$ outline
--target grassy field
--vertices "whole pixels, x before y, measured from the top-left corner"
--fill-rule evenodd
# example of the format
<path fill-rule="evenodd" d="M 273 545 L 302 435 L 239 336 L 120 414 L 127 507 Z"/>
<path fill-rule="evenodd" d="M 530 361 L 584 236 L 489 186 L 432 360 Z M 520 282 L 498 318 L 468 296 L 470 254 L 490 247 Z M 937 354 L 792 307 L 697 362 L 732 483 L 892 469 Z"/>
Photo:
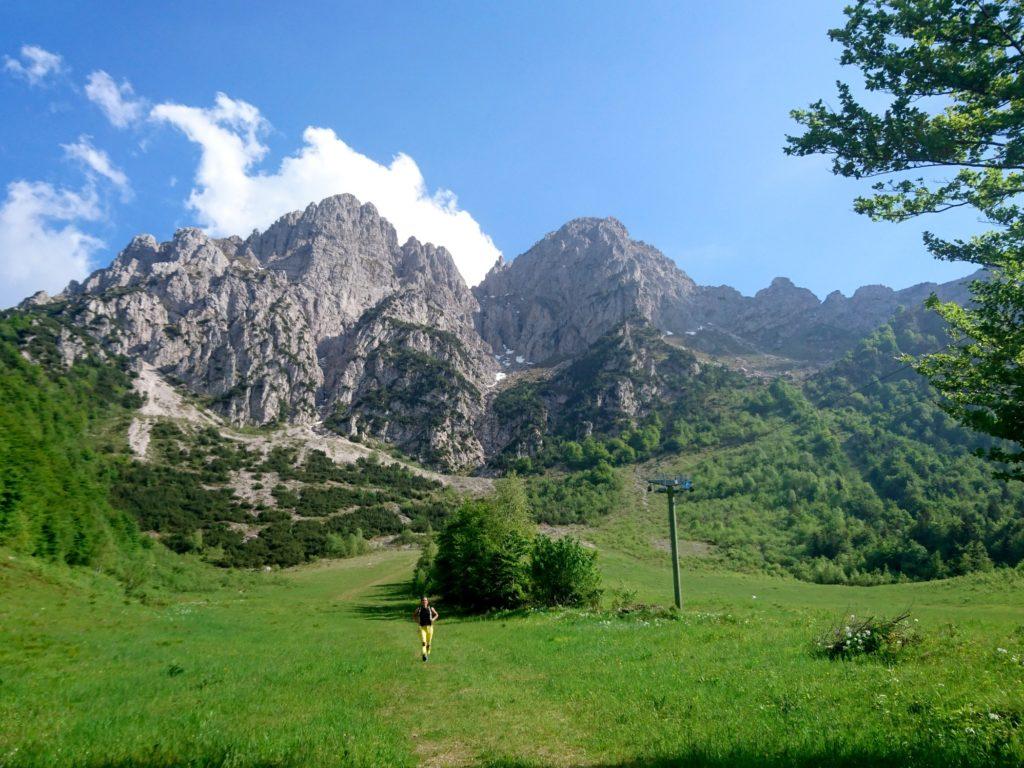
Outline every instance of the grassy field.
<path fill-rule="evenodd" d="M 389 551 L 277 573 L 237 575 L 222 585 L 148 604 L 123 599 L 123 590 L 103 576 L 45 566 L 0 552 L 0 766 L 222 766 L 585 765 L 589 766 L 876 765 L 1020 765 L 1024 759 L 1024 577 L 1009 573 L 944 582 L 864 588 L 825 586 L 701 567 L 684 571 L 685 610 L 679 620 L 644 620 L 566 610 L 466 620 L 442 615 L 431 662 L 420 662 L 410 599 L 403 592 L 416 552 Z M 833 662 L 811 655 L 811 640 L 823 627 L 847 613 L 892 613 L 910 608 L 925 640 L 894 667 L 873 660 Z M 602 550 L 607 587 L 627 586 L 643 600 L 669 603 L 671 587 L 665 563 Z"/>

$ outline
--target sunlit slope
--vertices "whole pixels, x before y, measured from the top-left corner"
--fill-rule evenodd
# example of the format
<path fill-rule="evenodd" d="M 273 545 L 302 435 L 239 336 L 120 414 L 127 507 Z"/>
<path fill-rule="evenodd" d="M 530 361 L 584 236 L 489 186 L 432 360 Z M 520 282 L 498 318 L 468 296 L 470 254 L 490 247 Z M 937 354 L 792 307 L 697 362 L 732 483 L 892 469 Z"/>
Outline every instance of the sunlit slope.
<path fill-rule="evenodd" d="M 108 498 L 108 482 L 112 467 L 110 456 L 126 449 L 125 435 L 132 410 L 140 405 L 123 361 L 102 358 L 95 345 L 41 313 L 31 316 L 8 312 L 0 315 L 0 544 L 22 553 L 69 564 L 99 566 L 110 572 L 127 573 L 140 546 L 135 520 L 112 507 Z M 73 365 L 64 359 L 57 342 L 64 336 L 64 349 L 74 347 L 81 353 Z"/>
<path fill-rule="evenodd" d="M 930 313 L 902 313 L 831 368 L 801 383 L 777 379 L 766 383 L 735 375 L 682 379 L 670 385 L 666 379 L 636 371 L 635 391 L 660 390 L 682 395 L 644 402 L 652 411 L 628 428 L 598 420 L 610 399 L 584 396 L 597 385 L 581 383 L 577 395 L 592 406 L 580 411 L 581 422 L 593 425 L 593 434 L 585 438 L 548 437 L 528 471 L 542 464 L 547 475 L 529 480 L 540 519 L 554 524 L 586 523 L 617 534 L 602 537 L 603 543 L 644 555 L 656 539 L 665 540 L 664 498 L 657 499 L 660 518 L 650 526 L 645 479 L 655 474 L 682 473 L 692 476 L 695 490 L 681 503 L 681 535 L 713 545 L 730 567 L 785 572 L 817 582 L 867 584 L 946 577 L 1020 563 L 1024 555 L 1024 483 L 999 479 L 997 466 L 974 453 L 992 444 L 956 424 L 941 409 L 934 393 L 902 356 L 935 347 L 941 332 Z M 632 340 L 646 350 L 643 355 L 611 344 L 616 353 L 590 366 L 602 372 L 587 381 L 621 381 L 620 371 L 631 368 L 622 359 L 671 357 L 680 352 L 648 334 L 633 333 Z M 609 481 L 613 466 L 622 482 Z"/>
<path fill-rule="evenodd" d="M 191 593 L 164 605 L 125 604 L 119 587 L 99 576 L 75 575 L 4 554 L 0 564 L 0 672 L 6 693 L 0 700 L 0 755 L 8 766 L 553 765 L 1017 765 L 1024 756 L 1021 733 L 1024 639 L 1020 576 L 1008 572 L 943 582 L 870 588 L 812 585 L 788 579 L 684 569 L 685 609 L 680 620 L 632 619 L 567 611 L 466 620 L 443 613 L 430 663 L 420 662 L 405 584 L 416 552 L 394 551 L 304 567 L 278 575 L 253 574 L 215 591 Z M 848 612 L 889 613 L 911 608 L 925 641 L 894 667 L 873 661 L 836 663 L 811 656 L 809 643 L 822 627 Z M 635 590 L 640 599 L 666 602 L 671 590 L 667 565 L 605 550 L 601 556 L 607 584 Z"/>

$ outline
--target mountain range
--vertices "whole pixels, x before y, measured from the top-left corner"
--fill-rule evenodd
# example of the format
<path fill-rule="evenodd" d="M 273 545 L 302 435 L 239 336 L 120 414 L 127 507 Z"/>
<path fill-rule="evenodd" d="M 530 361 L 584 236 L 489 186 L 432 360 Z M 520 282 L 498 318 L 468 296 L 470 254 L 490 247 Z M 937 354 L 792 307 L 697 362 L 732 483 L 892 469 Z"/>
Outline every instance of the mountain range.
<path fill-rule="evenodd" d="M 612 218 L 573 219 L 509 263 L 498 262 L 477 287 L 469 289 L 446 248 L 411 240 L 399 244 L 394 227 L 371 205 L 340 194 L 281 217 L 270 228 L 247 237 L 211 238 L 199 229 L 182 229 L 164 244 L 147 235 L 137 236 L 109 265 L 54 297 L 40 293 L 23 302 L 85 332 L 109 352 L 148 365 L 232 423 L 262 426 L 287 423 L 319 425 L 351 438 L 383 441 L 438 468 L 476 469 L 509 450 L 521 455 L 536 450 L 553 424 L 570 434 L 635 422 L 655 400 L 681 396 L 706 367 L 727 364 L 745 373 L 811 371 L 834 361 L 901 310 L 915 309 L 933 292 L 946 300 L 966 301 L 969 278 L 941 285 L 921 284 L 898 292 L 882 286 L 861 287 L 849 298 L 835 291 L 823 300 L 782 277 L 750 298 L 727 286 L 700 286 L 655 247 L 632 239 L 623 224 Z M 526 409 L 511 407 L 508 393 L 518 391 L 529 381 L 536 396 Z M 81 353 L 74 334 L 63 335 L 60 350 L 68 361 Z"/>

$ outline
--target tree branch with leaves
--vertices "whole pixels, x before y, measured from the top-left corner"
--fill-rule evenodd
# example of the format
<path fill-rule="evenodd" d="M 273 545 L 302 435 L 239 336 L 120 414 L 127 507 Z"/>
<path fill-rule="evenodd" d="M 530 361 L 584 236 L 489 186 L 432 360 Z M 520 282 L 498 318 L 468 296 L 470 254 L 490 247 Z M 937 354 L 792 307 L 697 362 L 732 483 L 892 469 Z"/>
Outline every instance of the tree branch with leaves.
<path fill-rule="evenodd" d="M 800 156 L 822 154 L 832 157 L 834 174 L 855 179 L 878 178 L 870 194 L 856 198 L 853 209 L 878 221 L 901 221 L 960 208 L 974 208 L 992 229 L 972 237 L 945 239 L 926 231 L 924 244 L 937 259 L 974 263 L 987 269 L 985 279 L 971 282 L 972 303 L 965 307 L 931 298 L 926 303 L 947 321 L 951 342 L 946 349 L 913 361 L 941 395 L 943 408 L 962 423 L 999 440 L 988 452 L 1004 476 L 1024 479 L 1024 212 L 1021 195 L 1024 191 L 1024 6 L 1016 0 L 977 2 L 965 0 L 860 0 L 845 9 L 846 25 L 827 34 L 844 48 L 840 63 L 860 69 L 867 92 L 884 97 L 884 108 L 870 109 L 857 100 L 850 85 L 839 82 L 837 108 L 820 101 L 790 114 L 805 129 L 801 135 L 787 136 L 786 154 Z"/>

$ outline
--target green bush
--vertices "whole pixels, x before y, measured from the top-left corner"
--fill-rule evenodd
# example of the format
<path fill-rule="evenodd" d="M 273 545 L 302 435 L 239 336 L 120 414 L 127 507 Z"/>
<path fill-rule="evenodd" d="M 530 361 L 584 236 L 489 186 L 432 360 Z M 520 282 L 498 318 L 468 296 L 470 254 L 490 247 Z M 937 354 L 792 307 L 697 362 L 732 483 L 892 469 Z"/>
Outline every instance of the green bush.
<path fill-rule="evenodd" d="M 594 606 L 600 598 L 600 576 L 596 567 L 596 553 L 587 550 L 574 539 L 552 540 L 546 537 L 535 537 L 532 530 L 530 505 L 521 479 L 513 476 L 497 482 L 494 497 L 465 503 L 450 519 L 438 537 L 436 555 L 427 544 L 414 573 L 413 589 L 422 595 L 435 589 L 451 604 L 469 611 L 516 608 L 530 603 L 541 606 L 569 605 L 576 606 Z"/>
<path fill-rule="evenodd" d="M 326 556 L 336 558 L 346 558 L 364 554 L 369 550 L 369 545 L 359 529 L 346 536 L 334 533 L 326 533 Z"/>
<path fill-rule="evenodd" d="M 521 607 L 526 603 L 529 593 L 529 561 L 530 537 L 523 531 L 505 526 L 493 504 L 485 501 L 472 501 L 460 508 L 439 536 L 436 572 L 438 592 L 453 604 L 470 611 Z"/>
<path fill-rule="evenodd" d="M 545 606 L 596 607 L 601 595 L 600 574 L 596 565 L 596 552 L 585 548 L 578 540 L 570 538 L 554 539 L 539 535 L 534 542 L 531 558 L 531 599 L 535 604 Z"/>
<path fill-rule="evenodd" d="M 527 485 L 530 504 L 537 521 L 551 524 L 590 523 L 611 512 L 622 503 L 623 482 L 614 469 L 603 460 L 593 468 L 564 475 L 530 478 Z"/>
<path fill-rule="evenodd" d="M 438 592 L 450 603 L 468 611 L 481 611 L 521 607 L 528 602 L 530 591 L 530 568 L 529 557 L 532 537 L 529 509 L 521 482 L 513 476 L 498 482 L 496 493 L 491 499 L 467 501 L 454 515 L 439 535 L 435 572 Z"/>

